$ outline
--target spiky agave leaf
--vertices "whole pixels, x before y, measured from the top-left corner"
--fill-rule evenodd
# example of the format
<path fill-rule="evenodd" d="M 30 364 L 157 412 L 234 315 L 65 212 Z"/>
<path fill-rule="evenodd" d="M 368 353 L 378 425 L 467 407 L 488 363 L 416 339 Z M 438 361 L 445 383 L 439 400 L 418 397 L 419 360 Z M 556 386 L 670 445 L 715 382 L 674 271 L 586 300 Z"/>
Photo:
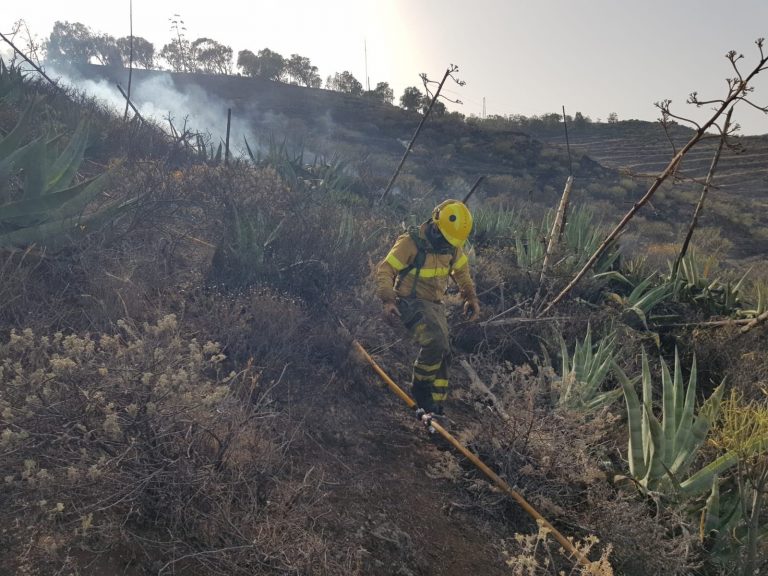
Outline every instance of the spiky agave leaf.
<path fill-rule="evenodd" d="M 17 150 L 25 139 L 36 108 L 41 99 L 35 98 L 28 106 L 23 113 L 21 117 L 12 130 L 4 137 L 0 139 L 0 160 L 5 158 Z"/>
<path fill-rule="evenodd" d="M 39 137 L 30 143 L 28 150 L 19 163 L 20 167 L 24 170 L 23 176 L 23 197 L 28 199 L 40 197 L 46 189 L 48 169 L 49 156 L 45 137 Z"/>
<path fill-rule="evenodd" d="M 633 478 L 638 479 L 645 477 L 647 470 L 645 455 L 645 445 L 643 437 L 643 409 L 633 383 L 614 362 L 615 369 L 614 371 L 621 386 L 624 395 L 627 412 L 628 426 L 628 455 L 630 474 Z"/>
<path fill-rule="evenodd" d="M 24 162 L 24 158 L 34 146 L 34 141 L 17 149 L 4 158 L 0 159 L 0 201 L 5 200 L 8 183 L 10 178 Z"/>
<path fill-rule="evenodd" d="M 45 244 L 54 241 L 55 237 L 71 232 L 79 224 L 91 221 L 98 213 L 82 217 L 82 211 L 104 188 L 108 181 L 107 173 L 79 184 L 66 190 L 39 198 L 30 199 L 10 204 L 10 217 L 3 220 L 11 225 L 0 226 L 0 230 L 6 229 L 0 236 L 0 247 L 9 248 L 19 247 L 30 244 Z"/>
<path fill-rule="evenodd" d="M 707 491 L 716 477 L 733 466 L 737 464 L 742 454 L 732 449 L 701 469 L 684 481 L 680 483 L 682 494 L 686 496 L 693 496 Z M 768 452 L 768 437 L 760 437 L 754 439 L 743 448 L 743 452 L 756 454 Z"/>
<path fill-rule="evenodd" d="M 82 162 L 87 145 L 89 132 L 89 127 L 87 121 L 83 120 L 78 125 L 72 137 L 63 151 L 50 166 L 49 172 L 46 176 L 47 180 L 44 193 L 48 194 L 57 192 L 69 187 L 75 176 Z"/>
<path fill-rule="evenodd" d="M 723 381 L 707 399 L 697 415 L 693 420 L 685 437 L 685 442 L 678 446 L 677 455 L 670 469 L 679 476 L 686 474 L 698 451 L 705 441 L 708 433 L 714 422 L 716 421 L 725 387 Z"/>
<path fill-rule="evenodd" d="M 92 179 L 84 181 L 74 186 L 54 193 L 46 194 L 38 198 L 23 199 L 18 201 L 10 202 L 2 205 L 1 222 L 22 226 L 27 226 L 36 221 L 48 218 L 53 214 L 62 210 L 68 210 L 68 212 L 58 216 L 66 216 L 78 211 L 82 205 L 69 204 L 79 198 L 87 203 L 103 189 L 106 179 L 103 175 Z"/>

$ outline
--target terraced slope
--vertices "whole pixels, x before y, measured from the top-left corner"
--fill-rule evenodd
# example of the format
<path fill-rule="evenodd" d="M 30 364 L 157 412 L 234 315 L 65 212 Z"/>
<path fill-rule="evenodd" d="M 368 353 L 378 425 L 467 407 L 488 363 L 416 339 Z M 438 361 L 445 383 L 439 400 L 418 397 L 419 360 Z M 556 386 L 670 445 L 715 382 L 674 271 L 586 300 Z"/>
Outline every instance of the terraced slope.
<path fill-rule="evenodd" d="M 245 133 L 252 146 L 272 135 L 301 145 L 311 163 L 311 153 L 337 156 L 357 168 L 370 191 L 383 190 L 421 118 L 400 108 L 341 93 L 300 87 L 253 78 L 136 70 L 133 75 L 135 100 L 140 107 L 146 100 L 170 107 L 170 100 L 181 100 L 181 112 L 176 113 L 178 124 L 186 113 L 192 121 L 210 119 L 224 131 L 227 107 L 232 108 L 233 146 L 242 148 Z M 427 121 L 397 183 L 404 198 L 419 198 L 427 188 L 455 195 L 464 193 L 479 175 L 487 176 L 479 198 L 501 205 L 522 205 L 535 214 L 555 206 L 570 170 L 562 132 L 559 128 L 527 131 L 512 124 L 499 125 L 447 115 Z M 607 221 L 615 221 L 648 187 L 643 177 L 663 167 L 672 155 L 672 145 L 658 123 L 626 121 L 613 124 L 591 124 L 571 130 L 575 200 L 588 203 Z M 746 258 L 764 255 L 768 237 L 768 136 L 737 139 L 741 148 L 726 151 L 717 174 L 716 186 L 701 222 L 702 226 L 718 228 L 735 248 L 733 257 Z M 653 209 L 642 214 L 653 225 L 644 227 L 641 240 L 625 244 L 642 249 L 649 243 L 675 242 L 685 227 L 701 190 L 698 184 L 682 181 L 664 188 L 654 199 Z M 679 175 L 704 179 L 717 143 L 716 137 L 697 146 L 685 160 Z M 127 84 L 127 70 L 87 65 L 78 72 L 88 79 Z M 677 125 L 670 134 L 677 148 L 690 138 L 691 131 Z M 205 102 L 205 109 L 194 108 L 193 103 Z M 156 88 L 141 90 L 142 81 Z"/>
<path fill-rule="evenodd" d="M 590 156 L 604 165 L 627 170 L 635 174 L 654 174 L 665 167 L 674 150 L 673 145 L 679 148 L 691 137 L 692 131 L 679 126 L 675 127 L 668 138 L 659 124 L 636 121 L 630 121 L 613 124 L 597 124 L 581 129 L 571 129 L 569 136 L 575 149 Z M 717 171 L 717 184 L 720 189 L 740 195 L 756 197 L 768 195 L 768 136 L 744 136 L 733 138 L 732 147 L 724 150 Z M 693 178 L 704 178 L 708 172 L 718 141 L 714 138 L 700 143 L 687 155 L 680 173 Z M 534 135 L 549 143 L 563 142 L 563 133 L 534 133 Z"/>
<path fill-rule="evenodd" d="M 732 137 L 731 146 L 723 150 L 714 178 L 714 187 L 707 205 L 706 223 L 722 227 L 735 244 L 735 248 L 743 255 L 765 254 L 768 241 L 765 231 L 768 226 L 768 135 Z M 647 176 L 654 176 L 665 167 L 673 155 L 692 136 L 692 130 L 675 125 L 667 136 L 660 124 L 633 120 L 610 124 L 594 124 L 579 128 L 571 127 L 569 134 L 573 155 L 585 154 L 607 167 L 619 169 L 638 179 Z M 703 181 L 709 171 L 718 143 L 718 137 L 714 135 L 693 148 L 684 159 L 678 174 L 681 178 Z M 688 180 L 666 187 L 666 201 L 658 204 L 657 209 L 687 212 L 701 191 L 701 185 Z M 541 130 L 532 132 L 535 137 L 547 143 L 565 146 L 563 131 Z"/>

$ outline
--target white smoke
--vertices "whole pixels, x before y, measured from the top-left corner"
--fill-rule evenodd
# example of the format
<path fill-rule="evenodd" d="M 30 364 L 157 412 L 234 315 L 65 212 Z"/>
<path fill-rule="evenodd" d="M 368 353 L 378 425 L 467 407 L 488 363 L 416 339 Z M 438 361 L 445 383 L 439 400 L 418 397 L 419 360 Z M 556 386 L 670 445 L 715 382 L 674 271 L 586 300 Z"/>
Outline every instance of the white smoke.
<path fill-rule="evenodd" d="M 175 84 L 171 74 L 165 73 L 132 81 L 130 99 L 143 118 L 153 121 L 170 135 L 173 131 L 171 125 L 178 134 L 184 131 L 202 134 L 215 148 L 226 140 L 227 110 L 233 107 L 232 103 L 209 95 L 198 85 L 188 84 L 181 91 Z M 72 88 L 98 100 L 118 115 L 122 115 L 125 109 L 126 102 L 117 85 L 106 80 L 96 80 L 85 78 L 73 71 L 66 71 L 49 66 L 47 70 L 48 75 L 64 86 Z M 249 117 L 240 117 L 233 109 L 230 133 L 230 148 L 233 154 L 245 155 L 244 139 L 247 138 L 253 152 L 258 145 L 252 132 Z M 125 91 L 127 86 L 121 86 Z"/>
<path fill-rule="evenodd" d="M 257 95 L 249 94 L 236 103 L 210 94 L 202 87 L 186 78 L 177 85 L 171 73 L 155 72 L 149 75 L 135 74 L 132 81 L 130 99 L 143 118 L 153 121 L 168 134 L 186 132 L 200 134 L 213 150 L 226 141 L 227 111 L 232 110 L 230 137 L 230 154 L 234 157 L 247 157 L 246 138 L 253 155 L 266 154 L 270 145 L 285 146 L 287 154 L 292 157 L 301 152 L 304 164 L 311 164 L 318 160 L 327 160 L 334 157 L 339 128 L 328 111 L 311 120 L 299 116 L 290 118 L 281 113 L 260 107 Z M 114 80 L 88 78 L 76 70 L 48 64 L 46 73 L 58 83 L 97 99 L 119 116 L 124 114 L 126 103 Z M 124 82 L 120 87 L 125 91 L 128 87 Z M 311 130 L 307 125 L 308 120 L 312 123 Z"/>

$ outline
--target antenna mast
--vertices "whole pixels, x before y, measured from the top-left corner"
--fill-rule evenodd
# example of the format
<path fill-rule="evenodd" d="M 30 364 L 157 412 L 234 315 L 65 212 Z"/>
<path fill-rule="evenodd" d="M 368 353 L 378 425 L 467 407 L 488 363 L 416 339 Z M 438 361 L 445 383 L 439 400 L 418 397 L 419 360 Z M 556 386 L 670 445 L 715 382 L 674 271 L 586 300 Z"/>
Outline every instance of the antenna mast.
<path fill-rule="evenodd" d="M 367 50 L 367 39 L 364 38 L 364 42 L 365 64 L 365 71 L 366 81 L 367 91 L 371 92 L 370 91 L 370 82 L 368 74 Z"/>

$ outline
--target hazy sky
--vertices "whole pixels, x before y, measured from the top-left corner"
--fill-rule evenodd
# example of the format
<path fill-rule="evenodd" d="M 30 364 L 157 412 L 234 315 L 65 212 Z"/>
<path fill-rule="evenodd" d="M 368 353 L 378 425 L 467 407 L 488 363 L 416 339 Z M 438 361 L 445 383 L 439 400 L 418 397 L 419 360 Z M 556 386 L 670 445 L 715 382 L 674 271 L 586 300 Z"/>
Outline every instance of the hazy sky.
<path fill-rule="evenodd" d="M 287 57 L 294 52 L 309 57 L 323 78 L 348 69 L 365 85 L 366 61 L 370 85 L 387 80 L 399 98 L 406 86 L 422 87 L 419 73 L 426 72 L 431 79 L 439 80 L 449 64 L 457 64 L 466 86 L 446 85 L 446 95 L 463 100 L 463 106 L 450 108 L 477 115 L 487 114 L 540 114 L 559 111 L 564 104 L 569 115 L 579 111 L 597 120 L 615 111 L 621 119 L 654 120 L 659 117 L 653 103 L 666 98 L 673 100 L 673 112 L 700 118 L 703 113 L 684 103 L 692 90 L 709 99 L 724 97 L 726 90 L 725 78 L 734 74 L 723 54 L 732 49 L 745 55 L 743 70 L 754 67 L 759 54 L 753 40 L 768 35 L 768 0 L 463 0 L 283 0 L 198 2 L 175 0 L 133 0 L 134 34 L 150 40 L 158 50 L 171 39 L 170 18 L 178 12 L 185 22 L 188 40 L 206 36 L 240 50 L 269 48 Z M 95 31 L 123 37 L 129 33 L 129 1 L 34 0 L 25 2 L 5 2 L 0 15 L 0 32 L 9 33 L 17 19 L 25 19 L 34 35 L 46 39 L 56 20 L 85 23 Z M 745 134 L 768 134 L 768 117 L 744 105 L 735 115 Z M 768 70 L 755 82 L 755 103 L 768 105 Z"/>

